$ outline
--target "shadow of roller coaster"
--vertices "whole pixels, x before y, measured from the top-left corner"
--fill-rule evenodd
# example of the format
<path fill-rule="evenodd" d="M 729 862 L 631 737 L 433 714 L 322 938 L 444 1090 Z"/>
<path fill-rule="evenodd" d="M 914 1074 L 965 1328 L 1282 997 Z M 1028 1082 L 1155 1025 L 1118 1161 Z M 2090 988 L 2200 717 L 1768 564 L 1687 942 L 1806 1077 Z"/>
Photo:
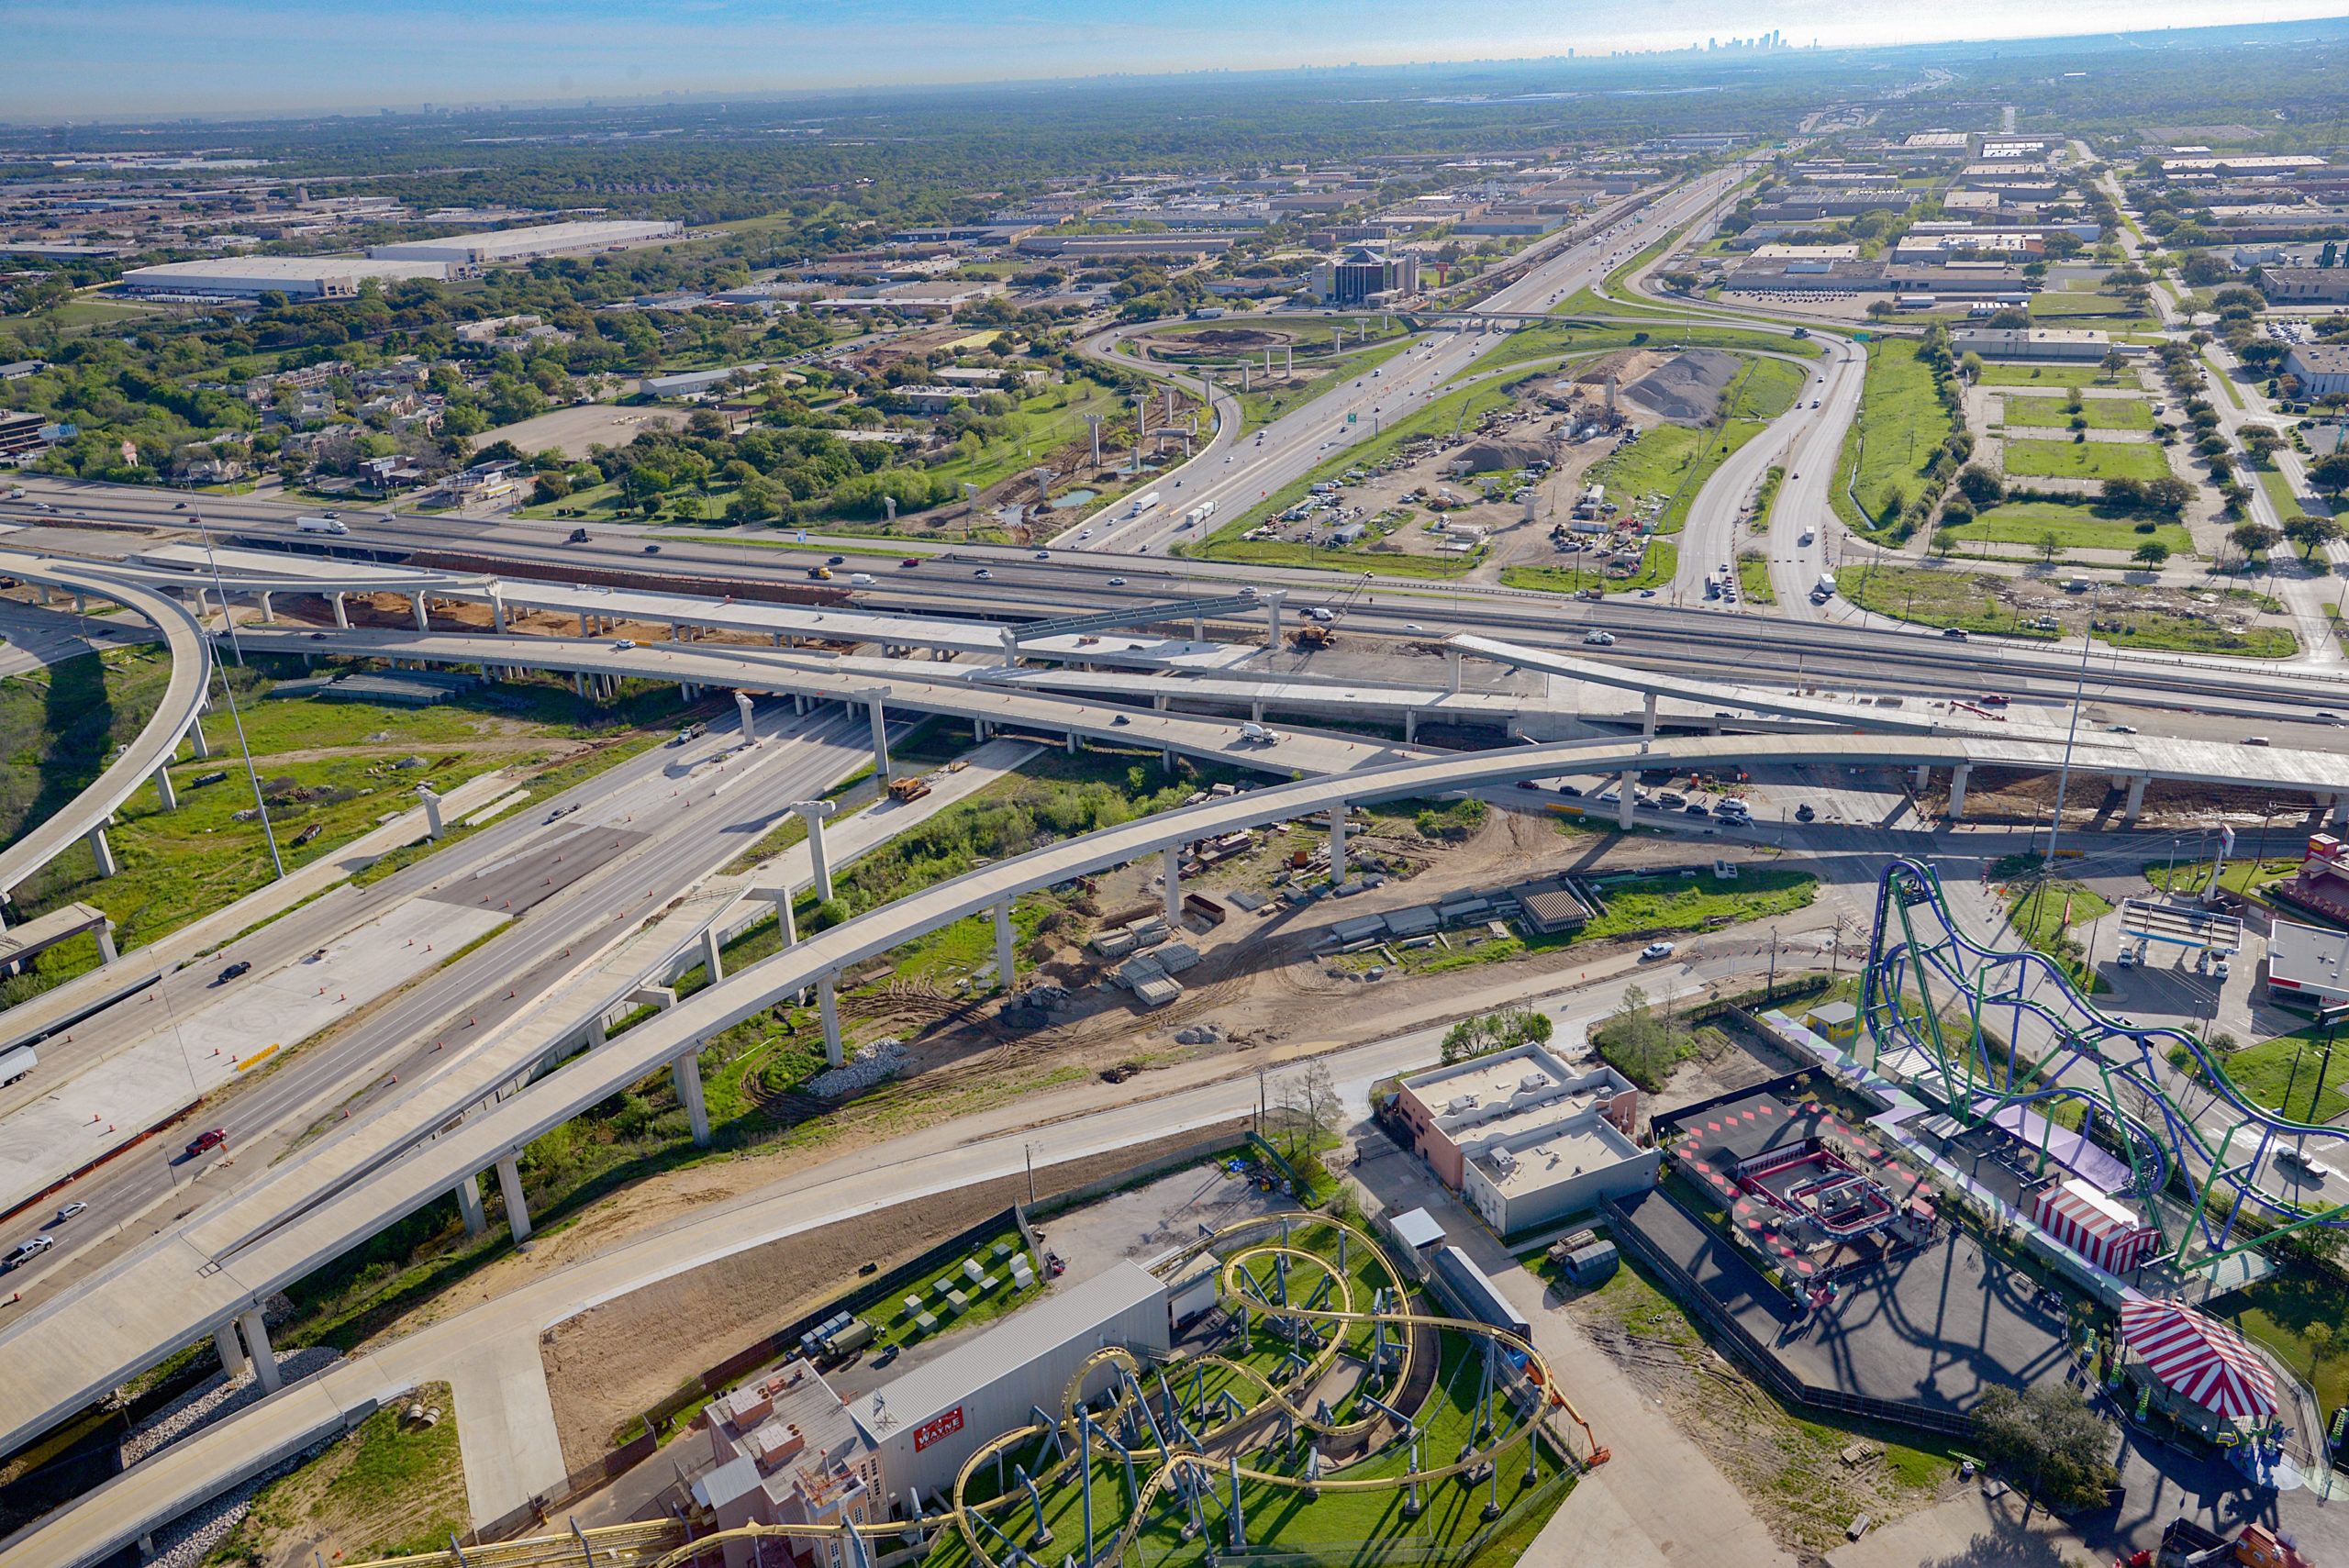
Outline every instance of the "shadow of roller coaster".
<path fill-rule="evenodd" d="M 1401 1311 L 1411 1294 L 1385 1251 L 1360 1229 L 1319 1214 L 1296 1213 L 1256 1217 L 1197 1238 L 1158 1267 L 1167 1276 L 1196 1258 L 1277 1229 L 1279 1236 L 1221 1254 L 1220 1303 L 1268 1334 L 1283 1319 L 1311 1359 L 1290 1352 L 1271 1377 L 1246 1362 L 1207 1351 L 1151 1366 L 1119 1345 L 1097 1350 L 1063 1387 L 1061 1414 L 996 1435 L 974 1452 L 956 1475 L 950 1507 L 912 1520 L 854 1524 L 750 1525 L 705 1536 L 661 1559 L 654 1568 L 676 1568 L 716 1543 L 763 1536 L 841 1540 L 846 1568 L 873 1568 L 873 1542 L 952 1528 L 979 1568 L 1052 1568 L 1042 1495 L 1066 1484 L 1079 1487 L 1085 1536 L 1081 1565 L 1117 1562 L 1133 1547 L 1163 1497 L 1188 1541 L 1221 1526 L 1231 1551 L 1248 1549 L 1241 1483 L 1297 1493 L 1403 1491 L 1407 1520 L 1423 1511 L 1422 1488 L 1491 1466 L 1486 1520 L 1498 1516 L 1502 1460 L 1521 1450 L 1524 1487 L 1540 1481 L 1539 1442 L 1547 1440 L 1568 1469 L 1589 1469 L 1609 1458 L 1535 1347 L 1516 1334 L 1484 1323 Z M 1417 1354 L 1413 1329 L 1455 1331 L 1484 1342 L 1484 1381 L 1469 1443 L 1447 1463 L 1421 1463 L 1427 1407 L 1401 1413 L 1366 1393 L 1375 1384 L 1392 1394 L 1408 1387 Z M 1369 1416 L 1340 1423 L 1323 1403 L 1308 1412 L 1299 1402 L 1334 1365 L 1356 1331 L 1366 1329 L 1393 1362 L 1391 1374 L 1371 1365 L 1363 1385 Z M 1124 1518 L 1105 1540 L 1094 1532 L 1095 1460 L 1123 1468 L 1123 1484 L 1104 1503 L 1123 1499 Z M 1305 1439 L 1307 1474 L 1290 1475 L 1241 1464 L 1240 1454 Z M 1037 1472 L 1014 1463 L 1015 1482 L 986 1499 L 968 1496 L 974 1477 L 1035 1445 Z M 1211 1371 L 1254 1388 L 1260 1396 L 1244 1405 L 1223 1385 L 1214 1397 L 1186 1405 L 1176 1387 L 1187 1377 L 1195 1396 Z M 1522 1357 L 1534 1397 L 1522 1406 L 1500 1385 L 1503 1353 Z M 1386 1282 L 1359 1305 L 1350 1268 L 1356 1251 L 1374 1261 Z M 1292 1228 L 1334 1232 L 1340 1261 L 1291 1243 Z M 1408 1447 L 1410 1461 L 1401 1473 L 1356 1477 L 1344 1473 Z M 1096 1415 L 1082 1390 L 1104 1367 L 1113 1369 L 1107 1409 Z M 1316 1441 L 1364 1444 L 1357 1459 L 1325 1468 Z M 1292 1274 L 1310 1270 L 1323 1280 L 1298 1304 L 1289 1300 Z M 1583 1433 L 1582 1453 L 1547 1420 L 1558 1409 Z M 1441 1370 L 1441 1333 L 1429 1338 Z"/>
<path fill-rule="evenodd" d="M 2349 1228 L 2349 1206 L 2308 1207 L 2259 1187 L 2256 1174 L 2272 1154 L 2313 1140 L 2338 1144 L 2343 1129 L 2298 1121 L 2256 1105 L 2231 1079 L 2212 1051 L 2183 1029 L 2133 1026 L 2099 1010 L 2046 953 L 1990 949 L 1959 929 L 1934 870 L 1905 857 L 1892 861 L 1881 876 L 1860 1008 L 1873 1064 L 1888 1052 L 1913 1047 L 1933 1059 L 1948 1093 L 1950 1113 L 1964 1126 L 1980 1125 L 2006 1106 L 2076 1102 L 2085 1106 L 2084 1136 L 2100 1118 L 2130 1163 L 2132 1188 L 2176 1265 L 2203 1269 L 2305 1227 Z M 2207 1124 L 2178 1103 L 2165 1084 L 2164 1050 L 2183 1044 L 2213 1095 L 2202 1117 L 2226 1106 L 2221 1124 Z M 2176 1177 L 2192 1193 L 2188 1212 L 2171 1227 L 2156 1200 Z M 1962 999 L 1969 1020 L 1967 1038 L 1953 1040 L 1941 1017 L 1941 1002 Z M 2033 1059 L 2021 1050 L 2026 1018 L 2043 1023 L 2053 1043 Z M 2009 1024 L 2003 1062 L 1984 1034 L 1985 1020 L 2004 1016 Z M 2240 1241 L 2234 1233 L 2246 1210 L 2258 1214 L 2266 1228 Z M 2085 1069 L 2095 1084 L 2053 1082 L 2073 1068 Z M 2199 1235 L 2204 1251 L 2189 1266 L 2186 1253 Z"/>

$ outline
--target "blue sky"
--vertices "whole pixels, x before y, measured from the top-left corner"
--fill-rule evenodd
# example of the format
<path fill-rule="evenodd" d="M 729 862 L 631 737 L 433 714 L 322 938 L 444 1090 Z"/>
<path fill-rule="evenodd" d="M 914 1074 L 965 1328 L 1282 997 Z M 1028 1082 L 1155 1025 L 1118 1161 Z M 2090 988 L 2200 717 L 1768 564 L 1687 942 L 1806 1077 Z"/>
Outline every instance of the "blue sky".
<path fill-rule="evenodd" d="M 1663 47 L 1780 30 L 1796 44 L 1865 45 L 2302 19 L 2340 14 L 2340 0 L 1965 0 L 1965 5 L 1853 5 L 1850 0 L 1800 0 L 1775 5 L 1736 0 L 1486 0 L 1469 7 L 1399 0 L 83 0 L 83 4 L 10 6 L 11 50 L 0 118 L 26 120 L 323 110 L 647 95 L 674 91 L 703 95 L 877 85 L 1442 60 L 1512 59 Z"/>

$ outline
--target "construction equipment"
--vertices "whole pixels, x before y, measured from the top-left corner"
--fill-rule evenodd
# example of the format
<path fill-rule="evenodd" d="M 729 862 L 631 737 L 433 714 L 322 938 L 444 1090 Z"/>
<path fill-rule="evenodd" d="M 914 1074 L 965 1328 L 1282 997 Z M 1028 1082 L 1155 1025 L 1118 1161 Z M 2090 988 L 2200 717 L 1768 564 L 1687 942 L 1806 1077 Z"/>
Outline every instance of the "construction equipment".
<path fill-rule="evenodd" d="M 923 777 L 908 775 L 893 779 L 886 787 L 889 797 L 895 802 L 908 803 L 920 799 L 931 793 L 931 787 Z"/>

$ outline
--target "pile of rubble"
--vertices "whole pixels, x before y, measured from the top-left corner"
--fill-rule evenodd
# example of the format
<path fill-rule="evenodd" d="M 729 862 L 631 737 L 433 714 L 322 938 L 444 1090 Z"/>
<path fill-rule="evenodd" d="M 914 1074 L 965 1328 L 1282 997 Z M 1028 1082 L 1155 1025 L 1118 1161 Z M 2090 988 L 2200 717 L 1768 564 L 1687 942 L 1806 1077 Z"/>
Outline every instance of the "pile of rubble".
<path fill-rule="evenodd" d="M 828 1070 L 806 1082 L 806 1092 L 826 1098 L 841 1098 L 863 1093 L 898 1075 L 912 1062 L 912 1054 L 898 1038 L 892 1035 L 861 1047 L 844 1065 Z"/>
<path fill-rule="evenodd" d="M 1188 1045 L 1222 1043 L 1226 1036 L 1220 1025 L 1200 1024 L 1177 1030 L 1173 1037 L 1176 1043 Z"/>

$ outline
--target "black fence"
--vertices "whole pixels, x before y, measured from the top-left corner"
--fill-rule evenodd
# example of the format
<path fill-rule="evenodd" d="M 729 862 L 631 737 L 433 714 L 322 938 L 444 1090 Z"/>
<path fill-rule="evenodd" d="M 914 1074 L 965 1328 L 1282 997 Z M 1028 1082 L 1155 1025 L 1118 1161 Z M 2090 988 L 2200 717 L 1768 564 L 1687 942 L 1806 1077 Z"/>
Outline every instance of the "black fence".
<path fill-rule="evenodd" d="M 1734 1314 L 1668 1254 L 1650 1241 L 1629 1215 L 1613 1198 L 1601 1199 L 1614 1240 L 1665 1282 L 1675 1295 L 1691 1306 L 1759 1382 L 1787 1402 L 1811 1409 L 1863 1417 L 1944 1436 L 1965 1436 L 1973 1429 L 1965 1416 L 1808 1384 L 1784 1364 L 1774 1352 L 1737 1319 Z M 1671 1203 L 1670 1196 L 1659 1189 L 1644 1201 Z"/>

